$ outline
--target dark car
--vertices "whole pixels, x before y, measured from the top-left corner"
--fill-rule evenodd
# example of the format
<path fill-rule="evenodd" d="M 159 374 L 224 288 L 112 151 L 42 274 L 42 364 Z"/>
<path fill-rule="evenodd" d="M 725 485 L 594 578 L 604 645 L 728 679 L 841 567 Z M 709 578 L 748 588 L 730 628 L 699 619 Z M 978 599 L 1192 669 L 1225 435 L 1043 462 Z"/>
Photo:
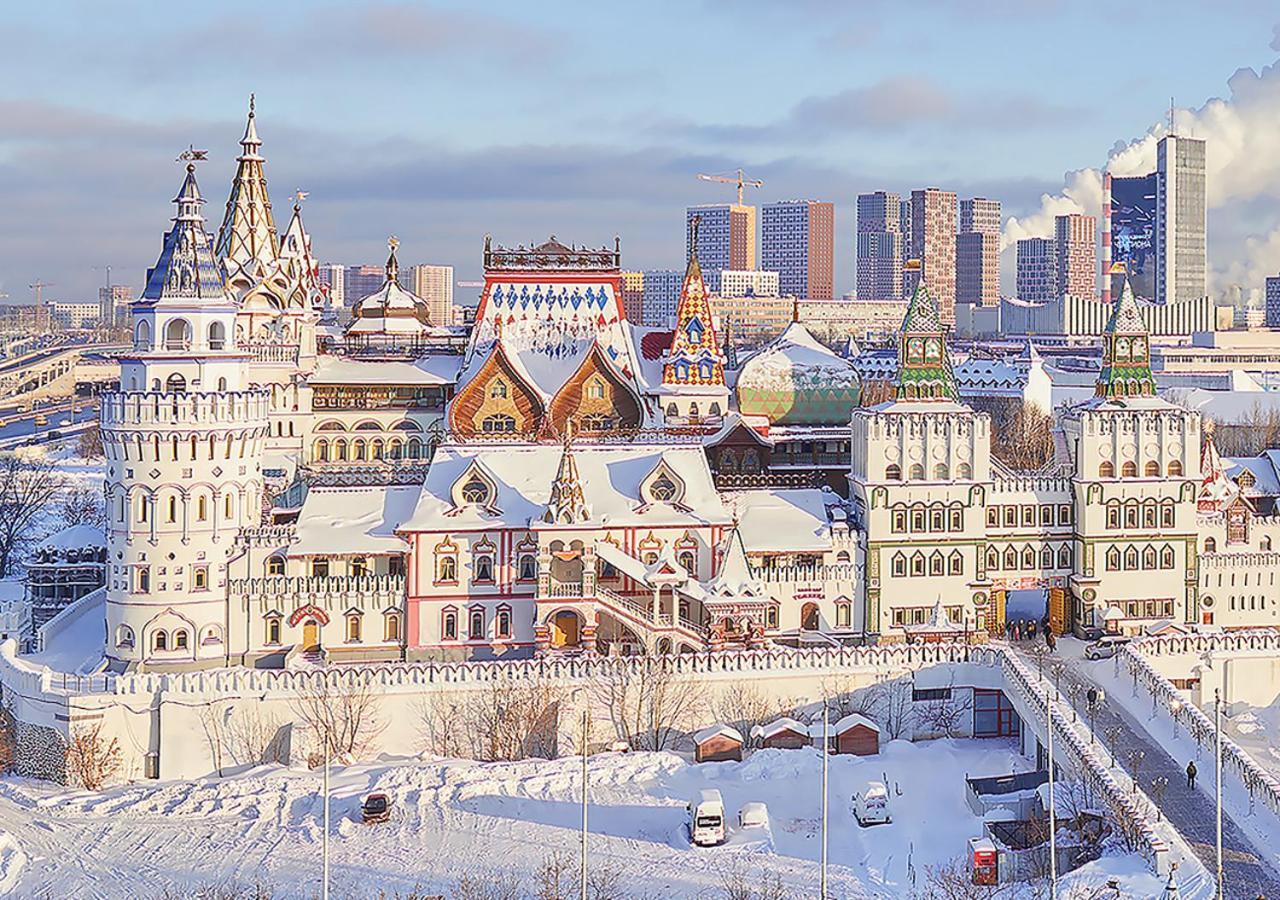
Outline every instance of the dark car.
<path fill-rule="evenodd" d="M 361 809 L 363 824 L 371 824 L 389 822 L 391 810 L 391 802 L 387 794 L 378 792 L 367 795 L 363 802 Z"/>

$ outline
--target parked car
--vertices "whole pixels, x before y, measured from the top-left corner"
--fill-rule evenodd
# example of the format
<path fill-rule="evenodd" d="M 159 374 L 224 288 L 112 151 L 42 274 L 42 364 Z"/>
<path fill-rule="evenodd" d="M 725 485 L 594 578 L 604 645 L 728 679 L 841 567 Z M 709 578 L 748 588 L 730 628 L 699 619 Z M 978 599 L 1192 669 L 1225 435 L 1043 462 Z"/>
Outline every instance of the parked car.
<path fill-rule="evenodd" d="M 1131 637 L 1123 635 L 1106 635 L 1085 647 L 1084 658 L 1091 660 L 1101 660 L 1113 657 L 1132 641 Z"/>
<path fill-rule="evenodd" d="M 386 793 L 376 792 L 366 796 L 361 807 L 363 824 L 370 824 L 383 823 L 389 821 L 391 812 L 391 802 L 389 797 Z"/>
<path fill-rule="evenodd" d="M 769 817 L 767 805 L 763 802 L 747 802 L 741 807 L 738 813 L 738 828 L 766 828 L 769 824 Z"/>
<path fill-rule="evenodd" d="M 887 824 L 892 822 L 889 793 L 885 785 L 881 782 L 872 781 L 868 783 L 864 790 L 853 795 L 854 816 L 860 825 L 864 827 L 876 824 Z"/>
<path fill-rule="evenodd" d="M 687 806 L 688 819 L 687 823 L 691 843 L 700 846 L 714 846 L 723 843 L 726 837 L 723 800 L 719 791 L 714 789 L 707 789 L 699 792 L 698 796 L 691 800 Z"/>

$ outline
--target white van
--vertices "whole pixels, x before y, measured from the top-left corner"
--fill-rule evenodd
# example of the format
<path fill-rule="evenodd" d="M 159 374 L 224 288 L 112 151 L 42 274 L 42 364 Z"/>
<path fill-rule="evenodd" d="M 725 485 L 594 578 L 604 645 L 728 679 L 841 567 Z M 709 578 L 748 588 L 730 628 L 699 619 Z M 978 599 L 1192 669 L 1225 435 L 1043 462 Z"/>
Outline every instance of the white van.
<path fill-rule="evenodd" d="M 707 789 L 700 792 L 687 806 L 689 835 L 692 843 L 699 846 L 714 846 L 724 843 L 726 835 L 724 805 L 720 792 L 714 789 Z"/>
<path fill-rule="evenodd" d="M 885 785 L 880 782 L 869 782 L 863 792 L 853 794 L 854 815 L 860 825 L 865 827 L 870 825 L 892 823 L 889 799 L 889 794 Z"/>

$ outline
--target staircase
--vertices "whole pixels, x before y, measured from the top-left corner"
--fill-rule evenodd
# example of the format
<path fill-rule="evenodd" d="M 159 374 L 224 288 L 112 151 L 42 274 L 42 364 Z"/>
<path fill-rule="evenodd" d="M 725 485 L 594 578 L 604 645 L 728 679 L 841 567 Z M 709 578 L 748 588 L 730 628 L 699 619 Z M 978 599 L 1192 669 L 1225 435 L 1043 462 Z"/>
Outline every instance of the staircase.
<path fill-rule="evenodd" d="M 666 613 L 659 613 L 656 617 L 652 615 L 648 606 L 636 600 L 622 596 L 597 584 L 595 600 L 603 608 L 638 630 L 652 634 L 677 635 L 700 647 L 706 644 L 705 632 L 699 624 L 683 616 L 673 617 Z"/>

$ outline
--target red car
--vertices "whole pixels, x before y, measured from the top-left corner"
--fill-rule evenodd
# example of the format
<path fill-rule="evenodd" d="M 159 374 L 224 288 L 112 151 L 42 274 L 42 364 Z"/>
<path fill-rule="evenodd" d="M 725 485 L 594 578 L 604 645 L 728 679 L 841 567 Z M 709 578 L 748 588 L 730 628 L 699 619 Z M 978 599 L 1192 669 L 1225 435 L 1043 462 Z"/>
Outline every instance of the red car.
<path fill-rule="evenodd" d="M 389 821 L 391 812 L 391 802 L 388 795 L 384 793 L 378 792 L 367 795 L 363 802 L 361 809 L 363 824 L 370 824 L 383 823 Z"/>

